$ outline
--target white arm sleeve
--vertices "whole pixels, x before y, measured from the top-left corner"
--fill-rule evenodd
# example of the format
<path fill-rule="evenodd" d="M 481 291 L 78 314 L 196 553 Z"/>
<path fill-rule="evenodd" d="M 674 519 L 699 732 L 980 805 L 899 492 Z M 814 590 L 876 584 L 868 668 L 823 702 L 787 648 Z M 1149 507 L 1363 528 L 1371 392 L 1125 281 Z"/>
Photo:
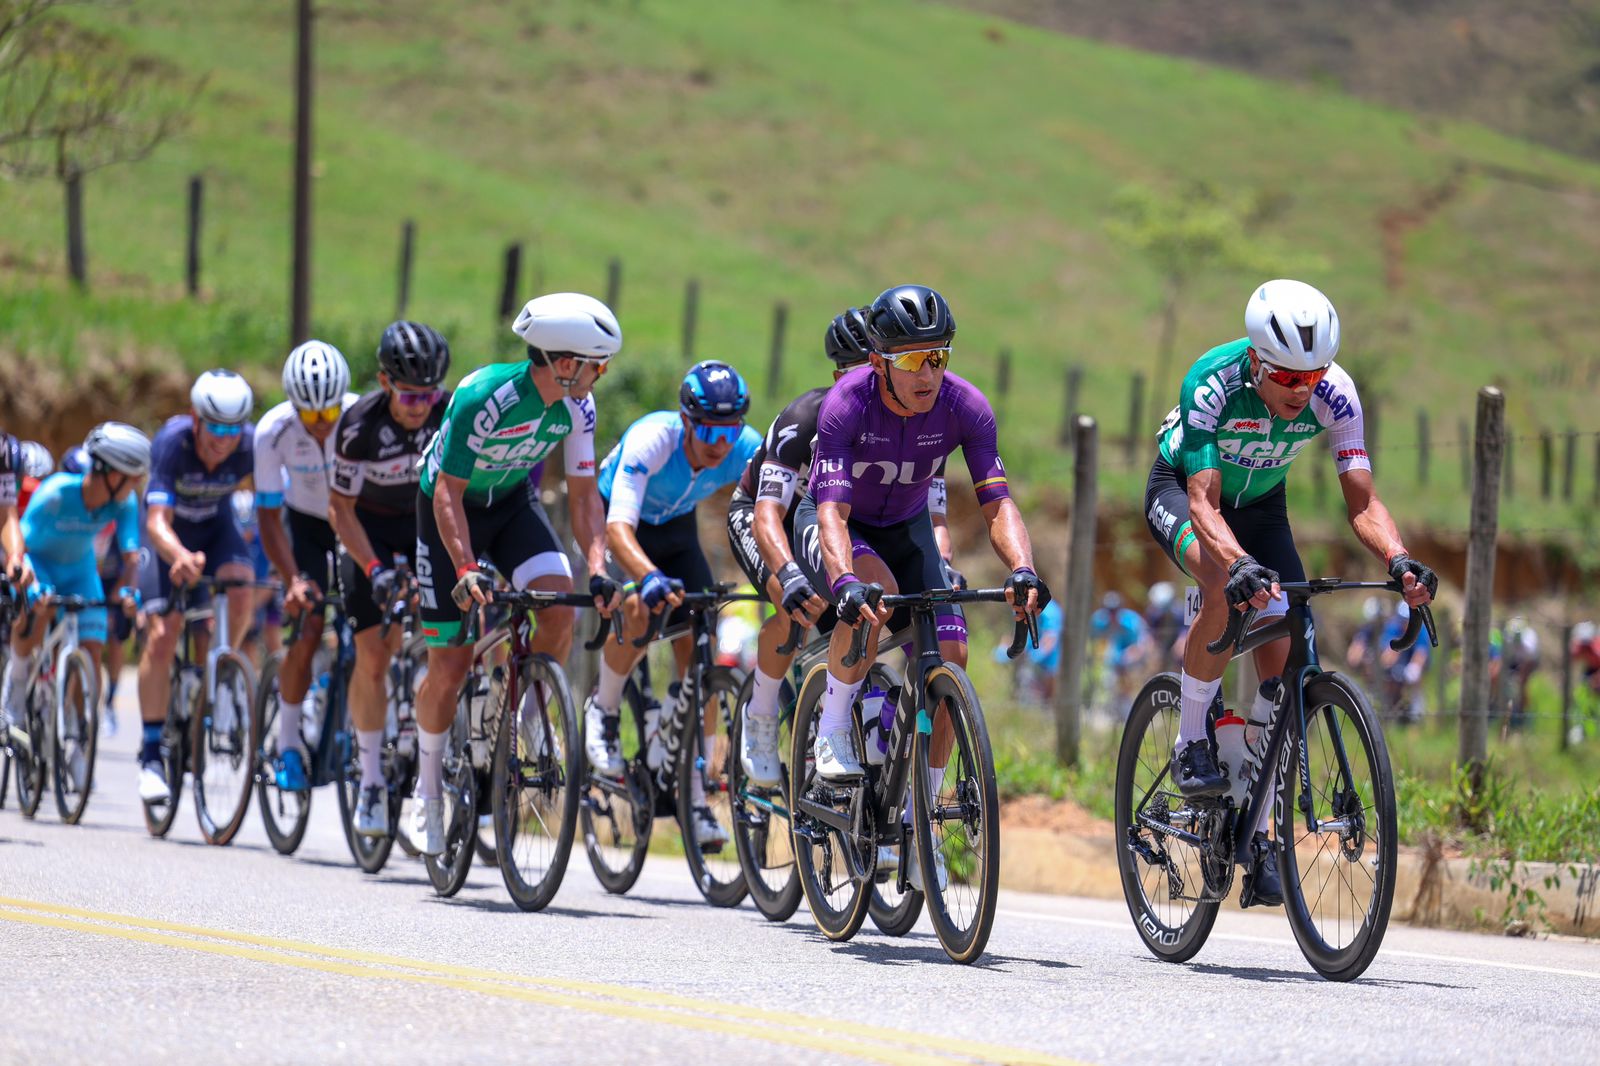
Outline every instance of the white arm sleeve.
<path fill-rule="evenodd" d="M 636 426 L 624 434 L 613 482 L 607 518 L 608 523 L 619 522 L 637 526 L 650 478 L 665 465 L 677 444 L 671 423 Z"/>
<path fill-rule="evenodd" d="M 1321 424 L 1328 429 L 1330 447 L 1336 466 L 1339 475 L 1355 469 L 1372 470 L 1372 465 L 1364 442 L 1364 419 L 1358 395 L 1352 379 L 1344 369 L 1335 363 L 1313 394 L 1310 407 Z"/>
<path fill-rule="evenodd" d="M 283 507 L 285 485 L 283 470 L 283 458 L 279 452 L 278 443 L 281 436 L 281 410 L 275 406 L 258 423 L 255 434 L 253 479 L 257 507 Z"/>
<path fill-rule="evenodd" d="M 757 500 L 767 500 L 776 502 L 787 511 L 795 496 L 799 476 L 797 472 L 786 465 L 768 460 L 760 465 L 757 493 Z"/>
<path fill-rule="evenodd" d="M 596 473 L 594 435 L 597 422 L 597 411 L 592 394 L 579 401 L 569 397 L 566 401 L 573 421 L 573 431 L 567 438 L 563 446 L 565 474 L 569 477 L 594 477 Z"/>
<path fill-rule="evenodd" d="M 947 514 L 947 488 L 945 478 L 941 476 L 933 478 L 930 484 L 928 499 L 928 509 L 930 514 L 943 516 Z"/>

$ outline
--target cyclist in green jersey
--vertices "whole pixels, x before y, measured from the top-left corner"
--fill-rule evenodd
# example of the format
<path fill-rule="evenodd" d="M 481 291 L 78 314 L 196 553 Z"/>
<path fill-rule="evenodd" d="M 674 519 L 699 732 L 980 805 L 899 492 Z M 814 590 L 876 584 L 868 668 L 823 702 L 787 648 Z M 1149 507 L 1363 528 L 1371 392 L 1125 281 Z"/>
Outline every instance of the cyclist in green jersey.
<path fill-rule="evenodd" d="M 593 438 L 597 415 L 590 391 L 622 344 L 621 330 L 609 307 L 587 295 L 557 292 L 528 302 L 512 327 L 528 346 L 528 360 L 484 366 L 463 379 L 451 398 L 440 429 L 424 452 L 417 504 L 416 572 L 423 632 L 428 644 L 428 673 L 417 695 L 419 771 L 412 837 L 421 852 L 435 856 L 444 850 L 442 762 L 446 738 L 474 649 L 450 646 L 470 607 L 488 603 L 493 583 L 477 562 L 484 555 L 518 589 L 572 592 L 572 569 L 529 474 L 562 444 L 574 535 L 587 560 L 596 606 L 607 613 L 620 601 L 619 586 L 605 574 L 605 512 L 596 486 Z M 575 613 L 568 607 L 542 610 L 532 648 L 564 663 L 571 644 Z M 522 710 L 529 712 L 544 695 L 533 685 Z"/>
<path fill-rule="evenodd" d="M 1168 556 L 1202 588 L 1202 605 L 1186 645 L 1181 682 L 1180 720 L 1171 773 L 1181 793 L 1190 798 L 1219 796 L 1229 788 L 1208 744 L 1206 722 L 1230 653 L 1211 655 L 1205 647 L 1224 630 L 1228 610 L 1257 609 L 1262 621 L 1287 610 L 1277 583 L 1306 580 L 1287 517 L 1284 482 L 1290 462 L 1312 441 L 1326 431 L 1355 535 L 1405 588 L 1405 601 L 1413 607 L 1430 602 L 1438 587 L 1434 572 L 1408 555 L 1393 520 L 1375 491 L 1359 398 L 1350 375 L 1334 363 L 1339 347 L 1339 322 L 1331 303 L 1317 289 L 1296 280 L 1274 280 L 1257 287 L 1246 306 L 1247 337 L 1216 347 L 1202 356 L 1184 379 L 1179 402 L 1158 431 L 1160 451 L 1148 480 L 1145 500 L 1149 530 Z M 1267 832 L 1272 806 L 1266 804 L 1249 849 L 1257 903 L 1281 904 L 1281 886 Z M 1250 717 L 1269 721 L 1289 646 L 1286 637 L 1254 652 L 1261 682 Z"/>

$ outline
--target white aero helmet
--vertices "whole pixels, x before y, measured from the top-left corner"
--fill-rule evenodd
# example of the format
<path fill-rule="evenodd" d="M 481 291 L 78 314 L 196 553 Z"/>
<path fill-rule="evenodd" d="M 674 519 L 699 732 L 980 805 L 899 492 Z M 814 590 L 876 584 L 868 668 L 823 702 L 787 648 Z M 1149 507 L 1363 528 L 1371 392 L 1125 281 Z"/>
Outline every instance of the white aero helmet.
<path fill-rule="evenodd" d="M 105 467 L 129 476 L 138 477 L 146 475 L 150 470 L 152 446 L 150 439 L 142 432 L 130 425 L 114 421 L 100 424 L 89 433 L 83 444 L 96 468 Z"/>
<path fill-rule="evenodd" d="M 620 350 L 622 342 L 621 329 L 613 312 L 601 301 L 580 293 L 553 293 L 530 300 L 518 315 L 512 330 L 533 349 L 550 356 L 567 353 L 598 362 L 605 362 Z"/>
<path fill-rule="evenodd" d="M 289 355 L 283 368 L 282 381 L 287 398 L 298 411 L 319 411 L 339 406 L 349 386 L 350 374 L 346 359 L 334 346 L 318 340 L 309 340 L 294 348 Z"/>
<path fill-rule="evenodd" d="M 50 475 L 55 470 L 55 461 L 48 449 L 42 443 L 31 440 L 20 441 L 21 467 L 24 476 L 41 479 Z"/>
<path fill-rule="evenodd" d="M 204 372 L 197 379 L 191 390 L 191 401 L 195 411 L 205 420 L 231 425 L 242 424 L 250 416 L 254 402 L 253 393 L 247 381 L 233 370 L 217 369 Z"/>
<path fill-rule="evenodd" d="M 1339 349 L 1339 321 L 1331 302 L 1316 288 L 1296 280 L 1279 279 L 1266 282 L 1257 288 L 1248 302 L 1245 315 L 1247 333 L 1252 346 L 1263 361 L 1288 370 L 1309 371 L 1323 368 L 1333 362 Z"/>

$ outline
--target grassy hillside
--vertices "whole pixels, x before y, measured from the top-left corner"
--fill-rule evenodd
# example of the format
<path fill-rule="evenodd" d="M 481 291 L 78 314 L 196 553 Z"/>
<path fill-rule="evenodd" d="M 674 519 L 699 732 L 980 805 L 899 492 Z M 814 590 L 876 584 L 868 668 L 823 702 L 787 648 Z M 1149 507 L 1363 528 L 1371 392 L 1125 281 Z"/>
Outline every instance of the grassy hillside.
<path fill-rule="evenodd" d="M 399 222 L 414 217 L 420 230 L 412 313 L 448 328 L 466 364 L 491 356 L 503 336 L 493 320 L 501 248 L 511 239 L 530 242 L 527 289 L 604 289 L 606 259 L 623 258 L 626 357 L 677 369 L 683 282 L 702 279 L 698 355 L 730 358 L 763 387 L 773 300 L 790 303 L 790 356 L 780 396 L 822 377 L 817 342 L 830 315 L 893 281 L 916 278 L 945 290 L 962 326 L 955 370 L 991 386 L 997 348 L 1015 350 L 1014 391 L 1003 413 L 1009 458 L 1035 484 L 1063 485 L 1067 466 L 1053 446 L 1065 365 L 1086 366 L 1085 404 L 1116 436 L 1126 432 L 1128 374 L 1153 367 L 1159 282 L 1145 262 L 1110 242 L 1103 218 L 1120 187 L 1196 178 L 1269 187 L 1292 197 L 1271 238 L 1329 263 L 1314 279 L 1339 303 L 1350 361 L 1388 408 L 1384 446 L 1405 447 L 1417 405 L 1428 405 L 1445 440 L 1483 382 L 1505 383 L 1514 425 L 1600 428 L 1589 399 L 1600 263 L 1600 169 L 1469 125 L 1425 121 L 1323 89 L 1288 87 L 1183 60 L 1128 51 L 913 0 L 588 0 L 527 5 L 489 0 L 328 0 L 319 15 L 315 331 L 361 356 L 392 312 Z M 178 364 L 272 364 L 282 357 L 289 246 L 291 3 L 145 1 L 72 16 L 182 70 L 211 74 L 191 131 L 144 163 L 95 175 L 87 187 L 92 294 L 82 298 L 60 287 L 60 192 L 49 184 L 0 187 L 0 355 L 74 365 L 93 353 L 139 350 Z M 1222 272 L 1198 285 L 1181 321 L 1180 349 L 1192 353 L 1235 335 L 1252 277 Z M 184 184 L 195 172 L 207 175 L 206 302 L 180 301 Z M 1382 218 L 1429 202 L 1402 228 L 1403 284 L 1386 283 Z M 1435 522 L 1462 524 L 1461 494 L 1438 489 Z M 1532 175 L 1550 188 L 1457 169 L 1463 160 Z M 1102 498 L 1132 500 L 1133 470 Z M 1530 506 L 1516 521 L 1570 521 Z M 1171 397 L 1162 395 L 1141 420 L 1152 429 Z M 1524 498 L 1534 486 L 1531 464 L 1518 482 Z"/>

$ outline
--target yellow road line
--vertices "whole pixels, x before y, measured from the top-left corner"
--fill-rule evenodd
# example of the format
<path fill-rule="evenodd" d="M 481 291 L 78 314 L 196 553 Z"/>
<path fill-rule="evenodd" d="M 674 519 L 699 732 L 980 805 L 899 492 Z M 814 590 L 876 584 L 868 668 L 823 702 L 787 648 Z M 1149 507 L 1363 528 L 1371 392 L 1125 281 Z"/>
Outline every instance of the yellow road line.
<path fill-rule="evenodd" d="M 326 946 L 261 935 L 241 933 L 0 896 L 0 919 L 343 975 L 425 983 L 549 1005 L 738 1036 L 891 1063 L 991 1061 L 1059 1066 L 1080 1066 L 1074 1061 L 1031 1050 L 774 1011 L 607 983 L 541 977 Z M 876 1044 L 840 1047 L 838 1039 L 823 1036 L 825 1031 Z"/>

